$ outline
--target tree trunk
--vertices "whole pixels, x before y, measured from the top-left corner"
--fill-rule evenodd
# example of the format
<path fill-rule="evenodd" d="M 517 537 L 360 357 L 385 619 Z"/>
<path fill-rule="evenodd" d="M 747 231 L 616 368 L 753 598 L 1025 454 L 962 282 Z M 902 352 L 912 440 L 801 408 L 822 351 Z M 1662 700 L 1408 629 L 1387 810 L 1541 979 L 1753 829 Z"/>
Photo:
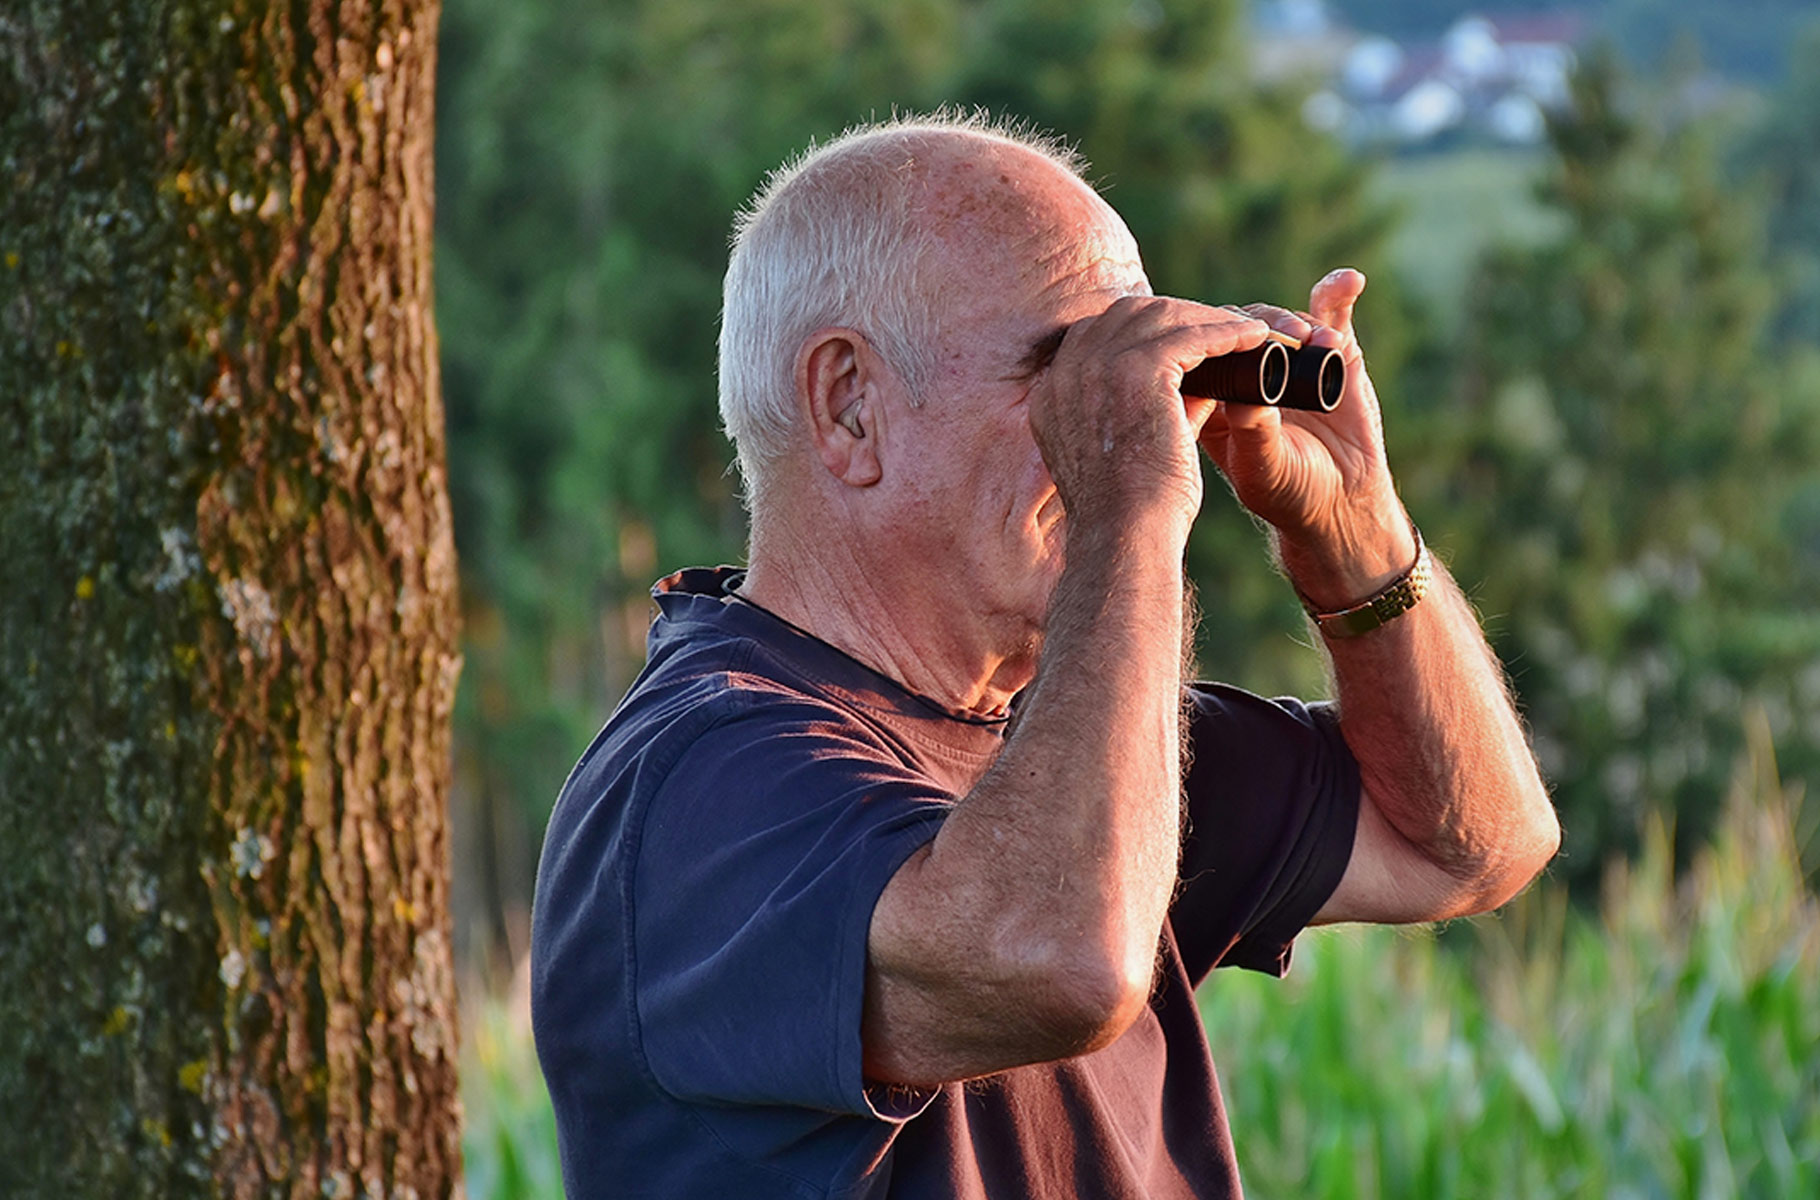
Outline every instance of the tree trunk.
<path fill-rule="evenodd" d="M 445 824 L 449 720 L 456 677 L 454 575 L 430 286 L 434 0 L 9 0 L 0 11 L 0 1196 L 447 1196 L 458 1188 L 459 1150 Z"/>

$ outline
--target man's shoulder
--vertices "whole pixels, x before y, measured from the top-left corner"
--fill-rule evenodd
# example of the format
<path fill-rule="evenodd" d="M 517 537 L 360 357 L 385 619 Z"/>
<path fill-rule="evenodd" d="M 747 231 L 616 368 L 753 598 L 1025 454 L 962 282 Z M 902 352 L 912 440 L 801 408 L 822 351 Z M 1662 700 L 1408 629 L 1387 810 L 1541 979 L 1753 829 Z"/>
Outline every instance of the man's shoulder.
<path fill-rule="evenodd" d="M 734 722 L 841 720 L 849 715 L 847 708 L 828 696 L 816 682 L 758 639 L 715 631 L 667 643 L 649 662 L 614 711 L 582 762 L 600 753 L 651 755 L 669 749 L 680 751 L 712 728 Z"/>
<path fill-rule="evenodd" d="M 676 649 L 648 663 L 575 765 L 562 790 L 559 809 L 576 793 L 596 795 L 607 789 L 607 781 L 635 764 L 645 781 L 661 778 L 672 764 L 712 730 L 770 720 L 783 721 L 806 710 L 827 715 L 828 707 L 809 688 L 770 668 L 759 646 L 738 638 L 722 638 Z"/>
<path fill-rule="evenodd" d="M 685 826 L 691 836 L 737 839 L 772 817 L 775 807 L 762 802 L 779 784 L 778 759 L 792 747 L 813 740 L 823 752 L 834 738 L 856 755 L 868 755 L 864 731 L 833 704 L 771 662 L 760 644 L 738 637 L 704 636 L 675 640 L 652 659 L 568 775 L 551 812 L 541 852 L 535 908 L 547 926 L 561 915 L 617 908 L 646 858 L 653 828 L 666 840 Z"/>

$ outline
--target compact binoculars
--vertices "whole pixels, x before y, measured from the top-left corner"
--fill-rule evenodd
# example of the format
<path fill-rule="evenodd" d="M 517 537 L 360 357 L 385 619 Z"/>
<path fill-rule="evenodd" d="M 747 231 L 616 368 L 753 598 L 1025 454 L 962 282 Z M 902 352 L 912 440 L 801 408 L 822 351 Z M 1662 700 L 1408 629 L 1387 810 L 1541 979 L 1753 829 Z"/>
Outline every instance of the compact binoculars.
<path fill-rule="evenodd" d="M 1347 366 L 1341 353 L 1334 349 L 1304 345 L 1292 337 L 1272 331 L 1260 346 L 1204 360 L 1185 374 L 1179 388 L 1183 395 L 1235 403 L 1275 406 L 1315 412 L 1331 412 L 1340 404 L 1347 380 Z"/>

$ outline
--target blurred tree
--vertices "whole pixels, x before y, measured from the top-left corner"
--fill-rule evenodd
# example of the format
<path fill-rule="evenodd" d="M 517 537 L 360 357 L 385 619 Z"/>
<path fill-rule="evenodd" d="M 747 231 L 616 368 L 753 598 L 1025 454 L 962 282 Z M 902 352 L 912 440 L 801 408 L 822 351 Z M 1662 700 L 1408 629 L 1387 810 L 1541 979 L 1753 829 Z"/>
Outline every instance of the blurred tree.
<path fill-rule="evenodd" d="M 1769 234 L 1774 260 L 1784 276 L 1785 295 L 1776 317 L 1776 334 L 1820 345 L 1820 23 L 1811 24 L 1793 54 L 1793 65 L 1784 84 L 1772 96 L 1764 126 L 1750 142 L 1743 156 L 1746 173 L 1766 189 L 1769 199 Z"/>
<path fill-rule="evenodd" d="M 1787 55 L 1803 25 L 1813 21 L 1813 0 L 1604 0 L 1601 25 L 1617 40 L 1631 61 L 1654 66 L 1673 56 L 1676 40 L 1690 35 L 1699 43 L 1703 57 L 1728 74 L 1765 82 L 1788 77 L 1797 64 Z"/>
<path fill-rule="evenodd" d="M 1436 413 L 1425 429 L 1432 451 L 1426 470 L 1404 480 L 1427 508 L 1451 514 L 1431 531 L 1462 577 L 1485 581 L 1476 596 L 1521 695 L 1568 831 L 1562 872 L 1590 884 L 1607 852 L 1631 849 L 1650 810 L 1674 814 L 1684 850 L 1706 835 L 1741 747 L 1744 701 L 1761 701 L 1772 716 L 1783 769 L 1800 779 L 1820 779 L 1819 737 L 1809 716 L 1820 704 L 1820 627 L 1780 522 L 1802 476 L 1820 467 L 1816 393 L 1797 384 L 1805 367 L 1765 351 L 1771 288 L 1762 258 L 1760 214 L 1723 184 L 1701 126 L 1659 130 L 1623 108 L 1623 82 L 1610 55 L 1593 55 L 1577 76 L 1572 111 L 1551 123 L 1554 164 L 1542 195 L 1569 223 L 1558 243 L 1494 254 L 1479 275 L 1456 409 Z"/>
<path fill-rule="evenodd" d="M 24 0 L 0 19 L 0 621 L 0 1193 L 9 1197 L 450 1196 L 460 1176 L 444 809 L 455 673 L 455 580 L 429 283 L 434 2 L 310 0 L 275 7 L 222 0 Z"/>

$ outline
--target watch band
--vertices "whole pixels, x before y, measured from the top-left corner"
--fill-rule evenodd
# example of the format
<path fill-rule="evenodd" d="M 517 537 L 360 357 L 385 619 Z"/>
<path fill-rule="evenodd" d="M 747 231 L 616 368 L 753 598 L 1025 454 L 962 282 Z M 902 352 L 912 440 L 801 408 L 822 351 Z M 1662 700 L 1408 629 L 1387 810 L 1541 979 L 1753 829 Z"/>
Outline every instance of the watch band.
<path fill-rule="evenodd" d="M 1376 629 L 1413 608 L 1425 596 L 1432 581 L 1432 566 L 1430 556 L 1419 531 L 1412 526 L 1416 547 L 1416 559 L 1411 568 L 1374 595 L 1357 605 L 1334 612 L 1320 612 L 1303 597 L 1303 607 L 1324 636 L 1341 639 L 1356 637 Z"/>

